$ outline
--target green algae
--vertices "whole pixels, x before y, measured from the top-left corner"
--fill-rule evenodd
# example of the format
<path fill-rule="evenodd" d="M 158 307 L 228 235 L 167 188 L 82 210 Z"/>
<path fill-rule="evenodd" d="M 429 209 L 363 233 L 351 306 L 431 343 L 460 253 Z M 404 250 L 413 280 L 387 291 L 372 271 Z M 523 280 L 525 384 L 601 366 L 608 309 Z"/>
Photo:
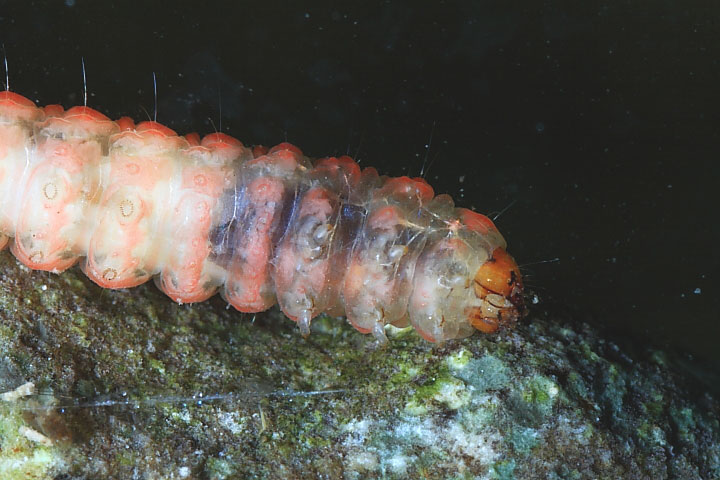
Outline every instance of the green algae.
<path fill-rule="evenodd" d="M 499 480 L 514 480 L 515 462 L 512 460 L 504 460 L 506 461 L 499 462 L 493 465 L 492 474 L 491 478 Z"/>
<path fill-rule="evenodd" d="M 518 426 L 518 427 L 512 429 L 507 438 L 508 442 L 512 445 L 514 452 L 521 455 L 525 455 L 530 454 L 533 448 L 538 445 L 540 434 L 536 429 Z"/>
<path fill-rule="evenodd" d="M 461 352 L 464 359 L 464 363 L 453 362 L 452 368 L 455 375 L 479 392 L 485 392 L 489 390 L 499 390 L 507 386 L 510 380 L 510 371 L 507 365 L 500 359 L 492 355 L 485 355 L 478 359 L 473 359 L 467 351 L 463 350 Z"/>
<path fill-rule="evenodd" d="M 586 325 L 532 316 L 514 330 L 435 346 L 423 341 L 410 329 L 388 329 L 389 346 L 378 349 L 371 337 L 358 334 L 343 321 L 325 316 L 313 321 L 313 335 L 303 340 L 292 323 L 275 311 L 255 316 L 238 314 L 217 298 L 200 305 L 174 305 L 151 285 L 127 291 L 106 291 L 95 286 L 74 269 L 60 276 L 24 270 L 8 254 L 1 254 L 0 265 L 5 274 L 0 286 L 0 391 L 8 391 L 27 381 L 34 381 L 40 396 L 0 405 L 0 462 L 13 462 L 12 445 L 20 445 L 27 464 L 18 464 L 18 478 L 353 478 L 720 478 L 720 441 L 717 399 L 707 392 L 698 392 L 665 352 L 651 351 L 629 354 Z M 50 447 L 18 435 L 20 426 L 34 429 L 53 441 Z"/>

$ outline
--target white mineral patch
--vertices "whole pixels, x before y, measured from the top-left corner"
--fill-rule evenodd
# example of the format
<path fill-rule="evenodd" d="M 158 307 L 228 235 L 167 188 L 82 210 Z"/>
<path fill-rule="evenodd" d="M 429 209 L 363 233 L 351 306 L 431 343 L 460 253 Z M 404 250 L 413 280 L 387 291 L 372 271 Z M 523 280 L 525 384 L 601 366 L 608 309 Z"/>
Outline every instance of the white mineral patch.
<path fill-rule="evenodd" d="M 18 429 L 19 434 L 36 443 L 46 446 L 52 446 L 53 443 L 51 439 L 33 429 L 23 426 Z"/>
<path fill-rule="evenodd" d="M 171 416 L 175 419 L 178 420 L 188 423 L 191 421 L 191 417 L 190 413 L 186 410 L 184 410 L 180 412 L 172 412 Z"/>
<path fill-rule="evenodd" d="M 346 458 L 346 463 L 348 470 L 357 472 L 370 471 L 375 471 L 378 467 L 378 458 L 375 453 L 368 451 L 360 450 L 362 451 L 351 451 L 349 455 Z"/>
<path fill-rule="evenodd" d="M 573 438 L 573 441 L 580 445 L 588 445 L 593 433 L 593 429 L 583 421 L 576 418 L 570 418 L 564 415 L 558 415 L 556 421 L 559 431 L 566 431 L 568 438 Z"/>
<path fill-rule="evenodd" d="M 462 380 L 455 380 L 453 381 L 447 381 L 442 384 L 433 398 L 436 402 L 443 403 L 450 409 L 458 409 L 468 404 L 471 398 L 471 396 Z"/>
<path fill-rule="evenodd" d="M 180 478 L 187 478 L 190 474 L 190 468 L 186 466 L 182 466 L 178 471 L 178 474 Z"/>
<path fill-rule="evenodd" d="M 468 350 L 464 349 L 460 349 L 460 350 L 447 357 L 446 361 L 449 368 L 454 371 L 462 370 L 468 363 L 472 358 L 472 354 Z"/>
<path fill-rule="evenodd" d="M 35 393 L 35 388 L 34 383 L 28 382 L 13 390 L 0 394 L 0 400 L 7 402 L 12 402 L 17 400 L 20 398 L 32 395 Z"/>
<path fill-rule="evenodd" d="M 468 431 L 460 424 L 454 421 L 444 425 L 438 425 L 430 419 L 426 419 L 421 422 L 413 420 L 400 424 L 395 430 L 395 434 L 406 441 L 427 446 L 436 446 L 440 449 L 444 450 L 448 448 L 453 452 L 471 457 L 473 461 L 485 464 L 491 464 L 497 459 L 498 454 L 492 447 L 493 443 L 500 440 L 497 434 L 480 431 Z"/>
<path fill-rule="evenodd" d="M 393 432 L 395 436 L 403 440 L 403 442 L 408 442 L 425 446 L 430 445 L 437 439 L 437 434 L 435 426 L 431 419 L 427 418 L 422 421 L 413 418 L 398 424 Z"/>
<path fill-rule="evenodd" d="M 3 457 L 0 457 L 0 473 L 9 476 L 14 474 L 18 478 L 48 478 L 46 475 L 48 470 L 54 465 L 59 466 L 63 464 L 53 457 L 49 450 L 36 448 L 31 455 L 12 456 L 3 451 Z M 22 471 L 22 476 L 19 475 Z"/>
<path fill-rule="evenodd" d="M 493 443 L 501 441 L 499 435 L 480 432 L 470 432 L 464 429 L 460 424 L 453 422 L 449 427 L 445 433 L 446 440 L 450 443 L 452 451 L 471 457 L 474 461 L 484 464 L 491 464 L 495 462 L 499 455 L 492 447 Z"/>
<path fill-rule="evenodd" d="M 354 475 L 347 478 L 364 478 L 362 472 L 373 472 L 377 470 L 379 466 L 379 459 L 375 448 L 366 445 L 367 436 L 369 431 L 386 428 L 384 424 L 379 424 L 366 419 L 361 420 L 353 419 L 345 425 L 343 430 L 348 434 L 342 443 L 348 452 L 345 458 L 346 469 L 350 472 L 358 472 Z"/>
<path fill-rule="evenodd" d="M 387 460 L 389 468 L 394 474 L 398 475 L 402 475 L 406 474 L 409 462 L 412 464 L 413 458 L 409 459 L 406 455 L 397 454 Z"/>
<path fill-rule="evenodd" d="M 478 426 L 477 430 L 467 428 L 457 421 L 440 422 L 431 418 L 401 417 L 397 422 L 354 420 L 345 425 L 346 436 L 342 443 L 348 450 L 346 457 L 346 468 L 360 476 L 351 476 L 351 478 L 363 478 L 361 472 L 382 472 L 400 476 L 405 475 L 416 461 L 418 452 L 427 451 L 448 452 L 452 454 L 447 460 L 457 467 L 470 463 L 474 464 L 491 465 L 499 459 L 499 453 L 493 449 L 493 445 L 502 442 L 496 430 Z"/>
<path fill-rule="evenodd" d="M 224 412 L 218 416 L 219 424 L 228 430 L 233 434 L 237 435 L 241 434 L 246 428 L 246 421 L 245 417 L 241 417 L 237 412 Z"/>
<path fill-rule="evenodd" d="M 549 385 L 547 391 L 548 395 L 552 398 L 553 398 L 558 395 L 559 391 L 559 390 L 558 386 L 553 383 L 554 384 Z"/>
<path fill-rule="evenodd" d="M 367 433 L 370 426 L 370 421 L 366 420 L 358 420 L 352 419 L 349 423 L 345 425 L 344 430 L 349 434 L 343 443 L 346 447 L 361 446 L 364 444 Z"/>
<path fill-rule="evenodd" d="M 428 410 L 426 405 L 423 403 L 419 403 L 415 400 L 411 400 L 404 406 L 404 411 L 410 415 L 415 416 L 421 416 L 426 414 Z"/>

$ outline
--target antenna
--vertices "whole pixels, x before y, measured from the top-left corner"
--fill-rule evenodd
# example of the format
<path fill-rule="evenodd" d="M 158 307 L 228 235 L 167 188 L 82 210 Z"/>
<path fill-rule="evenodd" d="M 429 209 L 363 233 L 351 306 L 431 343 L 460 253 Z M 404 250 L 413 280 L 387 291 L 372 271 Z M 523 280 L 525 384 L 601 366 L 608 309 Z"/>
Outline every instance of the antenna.
<path fill-rule="evenodd" d="M 153 72 L 153 76 L 154 96 L 154 113 L 153 122 L 157 122 L 158 101 L 156 76 L 155 72 Z"/>
<path fill-rule="evenodd" d="M 87 107 L 87 90 L 86 71 L 84 57 L 81 57 L 82 68 L 83 82 L 83 90 L 84 106 Z"/>

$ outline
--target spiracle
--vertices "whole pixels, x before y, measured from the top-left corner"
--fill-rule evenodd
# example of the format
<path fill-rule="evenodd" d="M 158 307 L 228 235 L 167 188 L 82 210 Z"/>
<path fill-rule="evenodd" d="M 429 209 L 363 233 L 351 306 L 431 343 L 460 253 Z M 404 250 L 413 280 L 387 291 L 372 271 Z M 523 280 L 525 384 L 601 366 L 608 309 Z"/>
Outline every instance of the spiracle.
<path fill-rule="evenodd" d="M 190 303 L 204 301 L 218 292 L 237 310 L 248 313 L 265 311 L 275 304 L 308 335 L 312 319 L 322 313 L 346 317 L 360 333 L 373 333 L 380 342 L 386 342 L 384 326 L 413 326 L 427 341 L 438 342 L 468 336 L 475 330 L 490 333 L 514 323 L 522 313 L 522 280 L 517 264 L 506 251 L 506 243 L 490 218 L 455 205 L 448 195 L 437 195 L 423 178 L 380 176 L 374 168 L 363 168 L 347 156 L 310 160 L 296 147 L 285 142 L 270 149 L 259 146 L 251 148 L 223 133 L 181 136 L 153 120 L 138 124 L 125 116 L 115 121 L 84 105 L 66 110 L 56 104 L 40 108 L 23 96 L 6 91 L 0 93 L 0 242 L 29 268 L 59 273 L 78 263 L 87 276 L 100 286 L 115 289 L 133 287 L 152 279 L 175 302 Z"/>

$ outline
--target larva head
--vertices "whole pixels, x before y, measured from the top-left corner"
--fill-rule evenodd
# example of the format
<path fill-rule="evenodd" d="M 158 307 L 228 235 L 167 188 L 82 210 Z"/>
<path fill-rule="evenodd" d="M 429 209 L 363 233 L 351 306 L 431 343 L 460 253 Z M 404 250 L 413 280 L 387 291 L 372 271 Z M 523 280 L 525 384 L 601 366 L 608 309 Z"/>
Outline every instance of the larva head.
<path fill-rule="evenodd" d="M 519 269 L 513 258 L 503 248 L 499 247 L 492 252 L 491 257 L 482 264 L 475 274 L 473 288 L 476 297 L 483 303 L 478 306 L 472 306 L 467 309 L 468 320 L 473 327 L 485 333 L 494 333 L 499 327 L 512 324 L 518 319 L 523 309 L 522 293 L 523 287 Z"/>
<path fill-rule="evenodd" d="M 505 249 L 506 243 L 490 219 L 469 210 L 457 209 L 457 222 L 451 222 L 448 230 L 438 230 L 436 238 L 430 240 L 416 266 L 413 291 L 409 305 L 410 318 L 416 330 L 429 341 L 437 342 L 469 336 L 476 329 L 486 333 L 492 333 L 504 326 L 511 325 L 519 318 L 523 309 L 522 298 L 522 283 L 518 267 L 515 262 Z"/>

